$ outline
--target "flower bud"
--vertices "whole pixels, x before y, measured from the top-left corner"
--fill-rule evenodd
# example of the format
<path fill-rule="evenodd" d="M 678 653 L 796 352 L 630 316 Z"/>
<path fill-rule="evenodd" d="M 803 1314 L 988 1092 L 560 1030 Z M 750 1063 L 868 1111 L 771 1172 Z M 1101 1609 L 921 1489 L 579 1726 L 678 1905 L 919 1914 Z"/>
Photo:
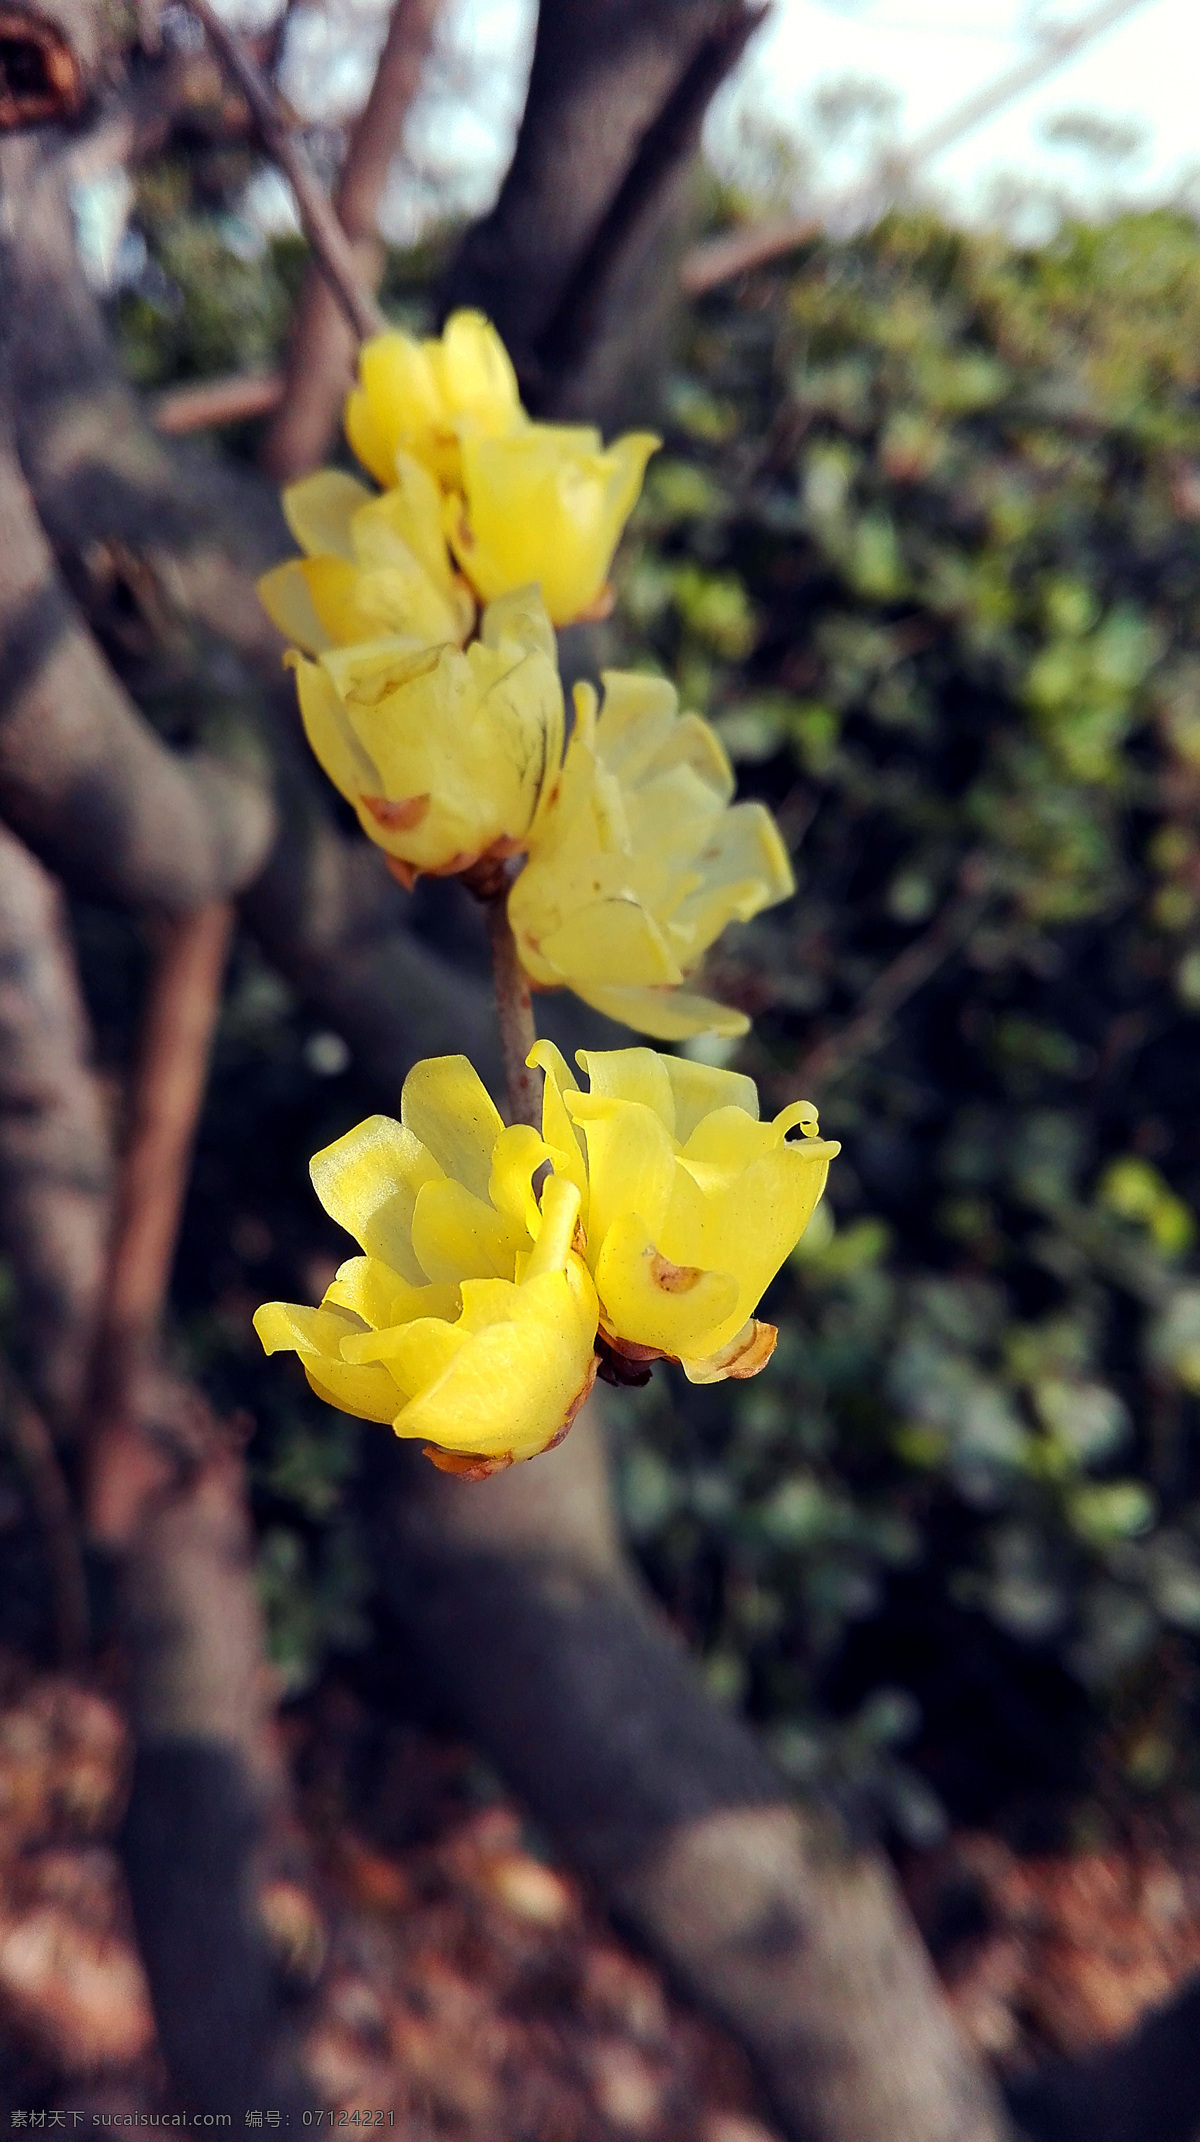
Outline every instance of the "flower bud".
<path fill-rule="evenodd" d="M 401 450 L 423 463 L 444 487 L 457 488 L 460 481 L 459 434 L 461 426 L 489 436 L 525 422 L 513 368 L 496 329 L 478 312 L 460 310 L 450 317 L 441 337 L 420 341 L 396 328 L 367 340 L 359 353 L 359 382 L 347 399 L 345 417 L 347 439 L 358 458 L 385 489 L 396 481 L 396 455 Z"/>

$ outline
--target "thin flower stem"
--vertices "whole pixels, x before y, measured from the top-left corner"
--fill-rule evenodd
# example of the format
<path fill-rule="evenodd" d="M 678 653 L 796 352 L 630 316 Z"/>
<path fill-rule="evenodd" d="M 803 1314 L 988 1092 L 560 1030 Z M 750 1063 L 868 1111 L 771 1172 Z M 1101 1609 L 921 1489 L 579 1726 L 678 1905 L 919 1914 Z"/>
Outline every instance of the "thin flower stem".
<path fill-rule="evenodd" d="M 528 981 L 522 968 L 507 913 L 507 888 L 484 901 L 491 952 L 502 1052 L 511 1121 L 541 1129 L 541 1074 L 527 1065 L 526 1058 L 537 1040 Z"/>

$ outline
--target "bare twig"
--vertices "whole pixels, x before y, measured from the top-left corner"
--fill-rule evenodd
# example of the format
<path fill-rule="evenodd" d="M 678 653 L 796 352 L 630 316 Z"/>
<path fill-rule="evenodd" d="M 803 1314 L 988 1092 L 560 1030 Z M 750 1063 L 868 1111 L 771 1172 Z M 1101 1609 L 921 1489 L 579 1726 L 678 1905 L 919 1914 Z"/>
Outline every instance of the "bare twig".
<path fill-rule="evenodd" d="M 885 170 L 815 206 L 797 218 L 763 223 L 699 244 L 686 256 L 680 273 L 685 294 L 697 298 L 738 275 L 810 243 L 824 229 L 846 230 L 883 214 L 900 189 L 921 167 L 1062 66 L 1082 48 L 1142 4 L 1145 0 L 1105 0 L 1075 23 L 1052 29 L 1039 39 L 1035 50 L 963 100 L 891 159 Z"/>
<path fill-rule="evenodd" d="M 492 958 L 498 1020 L 510 1116 L 513 1123 L 525 1123 L 541 1129 L 541 1075 L 525 1062 L 536 1040 L 528 979 L 522 968 L 507 913 L 507 888 L 484 901 Z"/>
<path fill-rule="evenodd" d="M 353 250 L 281 110 L 278 99 L 238 37 L 206 0 L 187 0 L 190 7 L 247 102 L 266 150 L 290 183 L 307 239 L 315 258 L 359 340 L 377 333 L 387 324 L 373 298 L 362 287 Z"/>
<path fill-rule="evenodd" d="M 168 390 L 157 397 L 151 408 L 155 429 L 165 436 L 177 436 L 267 414 L 276 409 L 285 391 L 282 373 L 247 372 L 221 375 L 192 385 Z"/>
<path fill-rule="evenodd" d="M 124 1350 L 145 1344 L 157 1325 L 165 1299 L 232 925 L 232 908 L 225 903 L 213 903 L 165 925 L 143 1035 L 128 1146 L 124 1160 L 105 1320 L 108 1342 Z"/>
<path fill-rule="evenodd" d="M 152 1360 L 171 1271 L 232 924 L 232 910 L 226 903 L 213 903 L 167 924 L 152 983 L 134 1081 L 128 1141 L 122 1165 L 106 1296 L 97 1344 L 97 1421 L 90 1455 L 89 1522 L 93 1536 L 112 1546 L 131 1538 L 147 1496 L 169 1475 L 165 1459 L 143 1435 L 142 1385 Z"/>
<path fill-rule="evenodd" d="M 394 0 L 388 31 L 369 98 L 353 130 L 334 196 L 335 215 L 353 246 L 362 280 L 377 283 L 382 257 L 375 227 L 379 203 L 400 138 L 404 120 L 420 83 L 440 0 Z M 315 467 L 326 452 L 353 369 L 355 343 L 321 274 L 309 267 L 293 322 L 286 381 L 282 399 L 263 446 L 262 465 L 277 481 L 291 481 Z"/>
<path fill-rule="evenodd" d="M 808 1097 L 852 1059 L 873 1046 L 896 1011 L 927 982 L 940 965 L 965 942 L 985 911 L 990 897 L 979 858 L 970 858 L 960 872 L 959 889 L 926 932 L 901 952 L 869 985 L 853 1017 L 806 1052 L 787 1081 L 789 1092 Z"/>

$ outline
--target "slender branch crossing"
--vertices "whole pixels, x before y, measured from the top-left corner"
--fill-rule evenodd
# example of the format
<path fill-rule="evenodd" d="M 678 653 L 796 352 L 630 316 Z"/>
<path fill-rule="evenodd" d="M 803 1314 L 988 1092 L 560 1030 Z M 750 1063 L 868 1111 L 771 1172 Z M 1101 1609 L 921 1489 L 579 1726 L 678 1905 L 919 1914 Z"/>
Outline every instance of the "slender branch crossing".
<path fill-rule="evenodd" d="M 381 331 L 387 324 L 384 314 L 362 285 L 353 248 L 317 181 L 273 91 L 239 39 L 206 0 L 188 0 L 192 12 L 201 23 L 210 42 L 246 100 L 265 148 L 291 184 L 306 236 L 315 257 L 357 336 L 362 340 Z"/>
<path fill-rule="evenodd" d="M 148 1498 L 164 1483 L 163 1454 L 150 1448 L 142 1431 L 142 1385 L 151 1361 L 171 1273 L 233 922 L 231 905 L 216 901 L 167 923 L 152 982 L 132 1096 L 129 1142 L 122 1165 L 107 1290 L 97 1348 L 96 1388 L 99 1409 L 90 1451 L 89 1518 L 92 1535 L 112 1545 L 129 1541 Z"/>

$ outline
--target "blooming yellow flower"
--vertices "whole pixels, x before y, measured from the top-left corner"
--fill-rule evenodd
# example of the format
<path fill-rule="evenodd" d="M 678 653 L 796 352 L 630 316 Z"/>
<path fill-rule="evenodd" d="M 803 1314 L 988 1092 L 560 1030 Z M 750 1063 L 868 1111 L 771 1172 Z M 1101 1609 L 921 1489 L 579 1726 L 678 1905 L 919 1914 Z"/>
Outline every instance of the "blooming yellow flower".
<path fill-rule="evenodd" d="M 318 1308 L 272 1302 L 256 1311 L 254 1326 L 267 1353 L 294 1349 L 317 1395 L 341 1410 L 391 1425 L 398 1436 L 425 1440 L 428 1455 L 443 1469 L 477 1477 L 538 1453 L 563 1435 L 594 1382 L 597 1305 L 594 1283 L 573 1245 L 580 1204 L 580 1191 L 567 1174 L 547 1176 L 538 1199 L 532 1182 L 546 1149 L 528 1126 L 506 1128 L 467 1058 L 454 1056 L 418 1063 L 404 1083 L 400 1122 L 375 1115 L 314 1156 L 313 1182 L 327 1213 L 357 1239 L 363 1252 L 342 1265 Z"/>
<path fill-rule="evenodd" d="M 359 460 L 385 488 L 396 482 L 396 453 L 402 450 L 418 458 L 446 487 L 457 487 L 460 479 L 459 434 L 464 428 L 487 435 L 504 432 L 524 422 L 515 374 L 500 337 L 482 314 L 460 310 L 450 317 L 440 338 L 419 341 L 401 330 L 389 330 L 365 342 L 359 354 L 359 384 L 350 392 L 345 409 L 346 435 Z"/>
<path fill-rule="evenodd" d="M 526 589 L 484 610 L 479 639 L 463 650 L 456 645 L 424 646 L 415 638 L 395 637 L 325 650 L 315 662 L 295 656 L 300 706 L 308 741 L 328 777 L 354 808 L 369 837 L 387 852 L 397 875 L 410 884 L 417 873 L 447 874 L 465 870 L 481 857 L 517 853 L 532 834 L 560 763 L 565 721 L 552 630 L 534 590 Z"/>
<path fill-rule="evenodd" d="M 611 1052 L 579 1052 L 591 1089 L 582 1091 L 555 1045 L 542 1040 L 529 1059 L 546 1073 L 542 1132 L 557 1175 L 569 1179 L 579 1193 L 588 1264 L 599 1295 L 600 1331 L 615 1352 L 640 1362 L 662 1355 L 676 1358 L 694 1383 L 750 1376 L 761 1370 L 774 1347 L 776 1331 L 752 1317 L 763 1292 L 803 1233 L 825 1188 L 829 1163 L 841 1147 L 820 1139 L 812 1104 L 796 1102 L 767 1124 L 759 1121 L 756 1088 L 748 1077 L 640 1048 Z"/>
<path fill-rule="evenodd" d="M 377 496 L 344 472 L 323 469 L 284 490 L 283 509 L 290 529 L 306 556 L 281 563 L 258 581 L 259 598 L 281 632 L 310 655 L 387 635 L 405 635 L 426 644 L 466 640 L 475 622 L 475 603 L 453 567 L 441 526 L 442 496 L 431 474 L 410 456 L 398 453 L 389 490 Z"/>
<path fill-rule="evenodd" d="M 535 984 L 567 987 L 607 1015 L 661 1039 L 678 1039 L 706 1030 L 734 1036 L 747 1030 L 745 1016 L 679 986 L 731 919 L 747 919 L 795 890 L 788 858 L 772 815 L 758 802 L 729 806 L 735 783 L 727 756 L 711 727 L 696 714 L 679 715 L 676 694 L 667 682 L 639 675 L 608 672 L 599 719 L 595 692 L 584 684 L 576 689 L 576 721 L 560 781 L 553 785 L 530 857 L 510 892 L 508 910 L 522 963 Z"/>
<path fill-rule="evenodd" d="M 456 558 L 481 600 L 490 600 L 512 588 L 538 582 L 551 620 L 558 626 L 603 610 L 607 599 L 607 577 L 619 537 L 640 492 L 646 463 L 661 442 L 652 434 L 628 433 L 606 449 L 594 429 L 531 423 L 502 435 L 463 434 L 461 453 L 462 500 L 448 503 L 447 527 Z"/>

